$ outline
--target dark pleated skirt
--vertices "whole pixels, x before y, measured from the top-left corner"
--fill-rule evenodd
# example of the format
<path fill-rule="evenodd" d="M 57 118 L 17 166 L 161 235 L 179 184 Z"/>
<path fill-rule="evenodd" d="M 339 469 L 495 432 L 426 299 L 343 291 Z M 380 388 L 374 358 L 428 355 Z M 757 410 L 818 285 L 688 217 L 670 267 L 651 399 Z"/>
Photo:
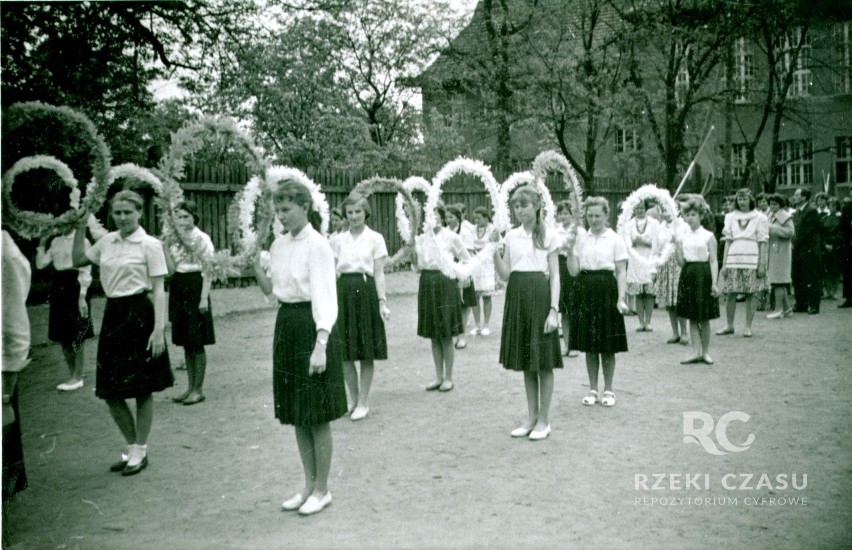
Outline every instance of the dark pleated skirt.
<path fill-rule="evenodd" d="M 449 278 L 437 270 L 424 270 L 420 274 L 418 296 L 418 321 L 417 334 L 422 337 L 438 339 L 450 337 L 463 333 L 461 300 L 457 280 Z"/>
<path fill-rule="evenodd" d="M 463 308 L 476 307 L 477 303 L 478 303 L 474 286 L 472 281 L 468 286 L 463 288 L 461 291 L 461 300 Z"/>
<path fill-rule="evenodd" d="M 384 323 L 380 311 L 380 307 L 374 277 L 361 273 L 343 273 L 338 280 L 339 319 L 338 324 L 341 328 L 343 361 L 378 360 L 387 360 L 387 343 Z"/>
<path fill-rule="evenodd" d="M 4 502 L 16 494 L 26 489 L 28 484 L 25 467 L 23 451 L 19 409 L 18 402 L 18 386 L 12 394 L 10 404 L 15 416 L 15 421 L 5 429 L 2 438 L 2 498 Z"/>
<path fill-rule="evenodd" d="M 570 349 L 588 353 L 601 353 L 608 354 L 628 351 L 624 316 L 617 310 L 618 289 L 615 274 L 611 271 L 603 270 L 601 271 L 581 271 L 577 278 L 577 291 L 581 299 L 576 300 L 577 322 L 570 325 Z"/>
<path fill-rule="evenodd" d="M 550 284 L 543 272 L 512 272 L 508 282 L 504 309 L 499 360 L 506 370 L 537 372 L 563 367 L 558 332 L 544 333 L 544 327 L 550 308 Z"/>
<path fill-rule="evenodd" d="M 316 340 L 316 326 L 312 315 L 311 302 L 280 303 L 276 321 L 273 348 L 273 390 L 275 417 L 283 424 L 298 426 L 312 426 L 332 421 L 345 415 L 347 411 L 347 406 L 340 349 L 341 344 L 336 325 L 329 334 L 326 352 L 326 370 L 320 374 L 309 375 L 310 359 Z"/>
<path fill-rule="evenodd" d="M 576 277 L 571 276 L 568 270 L 567 263 L 567 258 L 562 255 L 558 255 L 560 279 L 560 294 L 559 307 L 560 313 L 567 315 L 572 322 L 576 316 L 576 300 L 577 288 Z"/>
<path fill-rule="evenodd" d="M 215 344 L 215 334 L 210 297 L 208 295 L 208 311 L 204 315 L 199 311 L 199 307 L 203 283 L 201 272 L 192 272 L 188 273 L 175 273 L 170 282 L 169 303 L 169 317 L 173 344 L 197 351 L 207 345 Z"/>
<path fill-rule="evenodd" d="M 50 299 L 48 336 L 51 341 L 77 348 L 86 340 L 94 337 L 94 333 L 91 318 L 91 302 L 89 296 L 85 299 L 89 305 L 89 315 L 85 317 L 80 316 L 78 303 L 80 288 L 78 280 L 79 272 L 74 268 L 69 270 L 55 271 L 50 291 Z"/>
<path fill-rule="evenodd" d="M 171 387 L 174 383 L 167 349 L 157 358 L 153 358 L 147 348 L 149 339 L 154 327 L 154 305 L 146 292 L 130 296 L 107 299 L 100 336 L 97 357 L 96 386 L 96 396 L 103 399 L 124 399 L 140 397 Z"/>
<path fill-rule="evenodd" d="M 719 318 L 720 314 L 718 298 L 712 296 L 712 277 L 709 262 L 690 262 L 683 265 L 678 285 L 678 294 L 676 310 L 678 316 L 694 321 L 705 321 Z"/>

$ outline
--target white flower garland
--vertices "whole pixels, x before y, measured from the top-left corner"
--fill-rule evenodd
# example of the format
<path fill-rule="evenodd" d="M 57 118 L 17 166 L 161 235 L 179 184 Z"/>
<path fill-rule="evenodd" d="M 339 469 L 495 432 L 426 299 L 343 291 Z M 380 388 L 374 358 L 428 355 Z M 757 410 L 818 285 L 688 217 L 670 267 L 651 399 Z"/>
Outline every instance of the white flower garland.
<path fill-rule="evenodd" d="M 266 169 L 265 177 L 265 181 L 270 190 L 274 190 L 279 183 L 285 180 L 290 180 L 295 181 L 306 187 L 309 191 L 312 197 L 312 206 L 319 214 L 321 218 L 321 226 L 320 231 L 323 236 L 327 236 L 329 227 L 330 217 L 329 206 L 325 195 L 321 190 L 320 186 L 312 180 L 303 172 L 295 168 L 280 166 L 272 166 Z"/>
<path fill-rule="evenodd" d="M 404 207 L 406 200 L 402 193 L 398 193 L 395 200 L 395 209 L 398 232 L 406 245 L 412 246 L 416 235 L 416 224 L 413 230 L 410 221 Z M 402 187 L 408 191 L 412 198 L 412 208 L 415 209 L 415 216 L 422 216 L 422 208 L 413 197 L 413 191 L 419 191 L 423 192 L 428 196 L 431 185 L 428 180 L 419 176 L 412 176 L 402 182 Z"/>
<path fill-rule="evenodd" d="M 36 238 L 48 234 L 65 233 L 76 222 L 81 193 L 77 181 L 69 167 L 63 162 L 51 156 L 43 155 L 37 155 L 21 158 L 8 170 L 3 175 L 3 198 L 6 203 L 12 226 L 23 238 Z M 70 196 L 70 209 L 58 217 L 48 213 L 20 210 L 14 204 L 11 195 L 15 180 L 19 174 L 35 169 L 46 169 L 55 172 L 64 184 L 71 189 Z"/>
<path fill-rule="evenodd" d="M 678 205 L 667 189 L 661 188 L 653 184 L 645 184 L 633 191 L 622 204 L 617 223 L 617 232 L 627 241 L 627 225 L 633 217 L 633 213 L 637 205 L 646 199 L 654 199 L 668 214 L 673 221 L 678 219 L 679 213 Z M 660 254 L 651 258 L 645 258 L 635 253 L 632 247 L 628 245 L 629 261 L 634 261 L 638 263 L 649 264 L 654 271 L 661 265 L 666 263 L 674 250 L 673 246 L 664 246 Z"/>
<path fill-rule="evenodd" d="M 544 179 L 529 171 L 513 173 L 501 186 L 500 189 L 501 200 L 505 206 L 507 212 L 509 212 L 509 202 L 512 192 L 518 187 L 525 185 L 531 185 L 539 194 L 541 198 L 541 207 L 543 211 L 543 221 L 546 228 L 552 228 L 556 226 L 555 215 L 555 206 L 551 195 L 544 182 Z M 508 222 L 506 227 L 498 227 L 502 231 L 508 229 Z"/>
<path fill-rule="evenodd" d="M 472 261 L 466 264 L 454 263 L 448 253 L 441 251 L 435 239 L 434 228 L 436 224 L 435 209 L 440 201 L 443 184 L 458 173 L 467 173 L 478 177 L 484 184 L 489 194 L 494 211 L 493 222 L 496 228 L 508 228 L 509 220 L 507 206 L 501 199 L 499 187 L 493 175 L 488 167 L 480 161 L 463 157 L 459 157 L 443 166 L 433 180 L 426 201 L 424 217 L 424 232 L 423 236 L 424 246 L 431 248 L 435 252 L 434 257 L 438 260 L 440 272 L 451 278 L 466 279 L 478 268 L 481 261 L 488 255 L 493 255 L 493 246 L 490 242 L 479 252 L 475 255 Z"/>
<path fill-rule="evenodd" d="M 583 219 L 583 189 L 579 178 L 576 172 L 566 157 L 559 152 L 554 150 L 542 151 L 534 160 L 533 165 L 533 173 L 542 180 L 546 180 L 547 170 L 551 169 L 560 171 L 563 176 L 563 181 L 564 187 L 572 192 L 570 200 L 573 202 L 573 214 L 575 221 Z"/>

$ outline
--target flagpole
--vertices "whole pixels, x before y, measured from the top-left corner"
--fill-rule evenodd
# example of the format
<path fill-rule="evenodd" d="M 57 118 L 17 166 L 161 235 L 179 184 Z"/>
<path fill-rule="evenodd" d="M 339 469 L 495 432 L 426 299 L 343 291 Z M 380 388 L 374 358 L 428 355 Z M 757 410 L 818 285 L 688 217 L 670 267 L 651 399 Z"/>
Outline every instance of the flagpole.
<path fill-rule="evenodd" d="M 673 196 L 675 199 L 682 189 L 685 184 L 695 165 L 697 160 L 708 141 L 711 135 L 715 128 L 715 126 L 711 125 L 695 156 L 689 165 L 687 170 L 676 190 Z"/>

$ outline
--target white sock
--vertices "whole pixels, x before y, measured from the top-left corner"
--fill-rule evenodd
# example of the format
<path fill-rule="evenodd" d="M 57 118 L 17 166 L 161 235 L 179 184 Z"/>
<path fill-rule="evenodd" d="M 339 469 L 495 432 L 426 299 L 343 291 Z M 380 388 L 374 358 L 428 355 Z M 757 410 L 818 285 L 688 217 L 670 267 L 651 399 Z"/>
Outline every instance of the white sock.
<path fill-rule="evenodd" d="M 130 447 L 130 452 L 128 460 L 128 466 L 136 466 L 140 464 L 145 457 L 147 452 L 147 445 L 142 445 L 132 444 Z"/>

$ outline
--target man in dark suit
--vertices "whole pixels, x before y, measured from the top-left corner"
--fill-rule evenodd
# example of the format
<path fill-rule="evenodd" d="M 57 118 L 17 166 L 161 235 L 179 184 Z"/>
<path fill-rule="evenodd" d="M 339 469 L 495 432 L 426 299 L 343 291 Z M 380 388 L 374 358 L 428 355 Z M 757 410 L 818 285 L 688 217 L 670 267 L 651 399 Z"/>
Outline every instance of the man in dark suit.
<path fill-rule="evenodd" d="M 822 290 L 822 261 L 823 245 L 822 226 L 819 214 L 810 200 L 811 196 L 810 190 L 805 188 L 798 188 L 792 198 L 796 211 L 793 217 L 796 230 L 793 240 L 792 261 L 792 280 L 795 297 L 795 312 L 819 313 Z"/>

